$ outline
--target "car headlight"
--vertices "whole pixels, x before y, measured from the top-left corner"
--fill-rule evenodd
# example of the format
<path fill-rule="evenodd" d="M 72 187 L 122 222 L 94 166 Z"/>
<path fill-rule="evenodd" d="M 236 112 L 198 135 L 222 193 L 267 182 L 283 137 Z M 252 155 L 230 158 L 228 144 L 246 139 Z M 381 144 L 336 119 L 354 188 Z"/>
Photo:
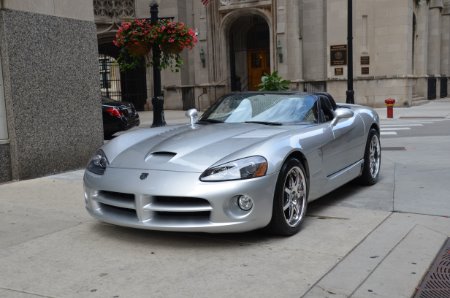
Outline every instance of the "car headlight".
<path fill-rule="evenodd" d="M 253 156 L 251 157 L 245 158 L 237 160 L 216 166 L 211 167 L 206 170 L 200 177 L 200 181 L 223 181 L 232 180 L 247 179 L 264 176 L 266 174 L 268 166 L 267 161 L 264 157 L 260 156 Z"/>
<path fill-rule="evenodd" d="M 103 175 L 106 169 L 106 168 L 109 164 L 109 162 L 103 150 L 99 149 L 95 154 L 90 160 L 87 167 L 87 170 L 91 172 L 99 175 Z"/>

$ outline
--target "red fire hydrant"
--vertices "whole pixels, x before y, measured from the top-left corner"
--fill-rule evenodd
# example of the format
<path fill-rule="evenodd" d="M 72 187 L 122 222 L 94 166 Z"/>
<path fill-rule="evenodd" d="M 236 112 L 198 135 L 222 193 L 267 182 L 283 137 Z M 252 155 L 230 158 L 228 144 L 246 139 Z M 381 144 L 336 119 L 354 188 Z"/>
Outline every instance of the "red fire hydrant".
<path fill-rule="evenodd" d="M 395 99 L 391 98 L 387 98 L 385 101 L 386 106 L 387 110 L 387 118 L 393 118 L 393 108 L 395 103 Z"/>

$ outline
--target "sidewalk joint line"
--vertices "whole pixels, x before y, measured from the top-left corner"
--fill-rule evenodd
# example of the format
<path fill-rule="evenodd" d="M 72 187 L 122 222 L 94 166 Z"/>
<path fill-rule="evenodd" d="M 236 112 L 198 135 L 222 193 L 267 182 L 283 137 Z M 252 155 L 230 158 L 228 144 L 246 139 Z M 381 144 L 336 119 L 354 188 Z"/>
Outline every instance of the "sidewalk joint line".
<path fill-rule="evenodd" d="M 17 293 L 21 293 L 25 294 L 32 295 L 45 298 L 57 298 L 53 296 L 42 295 L 35 293 L 19 290 L 17 290 L 9 288 L 0 287 L 0 289 L 2 289 L 8 291 L 16 292 Z"/>
<path fill-rule="evenodd" d="M 418 224 L 416 224 L 412 226 L 412 228 L 393 246 L 389 251 L 371 271 L 361 282 L 348 297 L 352 297 L 358 289 L 360 289 L 363 284 L 368 280 L 379 267 L 391 254 L 400 244 L 412 231 L 417 225 Z"/>
<path fill-rule="evenodd" d="M 393 183 L 392 202 L 392 212 L 396 212 L 395 207 L 395 200 L 396 184 L 396 177 L 397 163 L 394 162 L 393 177 L 394 180 Z"/>
<path fill-rule="evenodd" d="M 375 231 L 383 224 L 394 214 L 392 212 L 387 216 L 378 224 L 360 241 L 346 254 L 330 269 L 315 282 L 309 288 L 304 294 L 299 297 L 301 298 L 306 297 L 306 296 L 313 288 L 317 286 L 321 288 L 318 284 L 330 273 L 341 263 L 353 252 L 374 232 Z"/>

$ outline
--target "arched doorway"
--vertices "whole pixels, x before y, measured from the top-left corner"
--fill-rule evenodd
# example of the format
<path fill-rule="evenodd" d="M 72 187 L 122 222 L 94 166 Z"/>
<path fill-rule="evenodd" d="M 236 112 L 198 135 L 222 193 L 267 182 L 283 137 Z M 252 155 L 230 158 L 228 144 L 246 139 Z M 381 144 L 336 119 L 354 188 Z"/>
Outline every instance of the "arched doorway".
<path fill-rule="evenodd" d="M 119 68 L 115 60 L 119 55 L 119 49 L 112 44 L 112 41 L 104 43 L 99 43 L 99 60 L 100 82 L 102 96 L 106 96 L 116 100 L 119 100 L 133 103 L 138 111 L 143 111 L 147 99 L 146 74 L 145 61 L 142 61 L 142 66 L 131 71 L 124 72 L 120 72 Z"/>
<path fill-rule="evenodd" d="M 262 75 L 270 72 L 270 36 L 269 27 L 266 21 L 263 17 L 256 15 L 238 17 L 231 26 L 229 32 L 230 66 L 231 90 L 235 91 L 258 90 L 258 86 Z"/>

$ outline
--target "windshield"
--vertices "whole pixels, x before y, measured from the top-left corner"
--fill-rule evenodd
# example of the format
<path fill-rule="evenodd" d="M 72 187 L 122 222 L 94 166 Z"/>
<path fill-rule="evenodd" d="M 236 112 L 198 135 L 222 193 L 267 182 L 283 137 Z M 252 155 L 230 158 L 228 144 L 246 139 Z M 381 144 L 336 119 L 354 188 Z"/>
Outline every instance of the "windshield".
<path fill-rule="evenodd" d="M 219 122 L 234 123 L 250 122 L 271 124 L 282 123 L 316 122 L 316 117 L 314 112 L 315 108 L 315 99 L 312 95 L 290 94 L 247 94 L 232 94 L 224 97 L 204 113 L 199 122 L 208 122 L 215 123 Z"/>

